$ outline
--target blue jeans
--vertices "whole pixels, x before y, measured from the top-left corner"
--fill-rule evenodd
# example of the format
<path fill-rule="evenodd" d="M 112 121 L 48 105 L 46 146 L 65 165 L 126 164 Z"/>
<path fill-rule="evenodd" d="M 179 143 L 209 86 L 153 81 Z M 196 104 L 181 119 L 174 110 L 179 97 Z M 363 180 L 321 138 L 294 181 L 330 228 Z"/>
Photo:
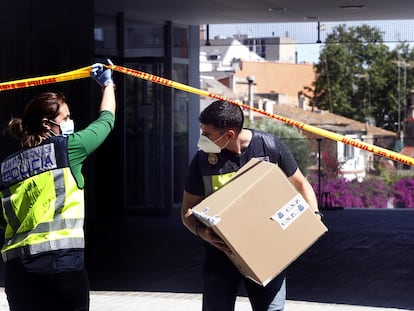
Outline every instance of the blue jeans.
<path fill-rule="evenodd" d="M 264 287 L 249 279 L 241 275 L 235 266 L 231 262 L 224 253 L 207 246 L 206 255 L 203 270 L 204 285 L 203 296 L 203 311 L 233 311 L 234 309 L 240 283 L 243 281 L 249 300 L 252 306 L 253 311 L 283 311 L 285 303 L 286 295 L 285 275 L 282 273 L 276 277 Z"/>

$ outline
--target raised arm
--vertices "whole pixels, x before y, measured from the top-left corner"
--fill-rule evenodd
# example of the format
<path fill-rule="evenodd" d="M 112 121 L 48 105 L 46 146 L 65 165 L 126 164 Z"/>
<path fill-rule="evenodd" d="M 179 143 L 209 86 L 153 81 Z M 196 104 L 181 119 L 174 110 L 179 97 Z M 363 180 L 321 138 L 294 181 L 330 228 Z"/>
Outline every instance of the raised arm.
<path fill-rule="evenodd" d="M 115 115 L 116 104 L 115 95 L 115 85 L 112 78 L 112 69 L 105 69 L 104 65 L 100 63 L 97 63 L 92 65 L 91 77 L 102 87 L 102 98 L 100 107 L 100 111 L 106 110 L 111 112 Z M 111 65 L 112 64 L 109 59 L 108 61 Z"/>
<path fill-rule="evenodd" d="M 103 92 L 101 104 L 100 108 L 100 112 L 106 110 L 111 112 L 115 115 L 116 104 L 115 95 L 115 84 L 112 83 L 107 85 L 103 87 Z M 109 70 L 111 69 L 106 69 Z"/>

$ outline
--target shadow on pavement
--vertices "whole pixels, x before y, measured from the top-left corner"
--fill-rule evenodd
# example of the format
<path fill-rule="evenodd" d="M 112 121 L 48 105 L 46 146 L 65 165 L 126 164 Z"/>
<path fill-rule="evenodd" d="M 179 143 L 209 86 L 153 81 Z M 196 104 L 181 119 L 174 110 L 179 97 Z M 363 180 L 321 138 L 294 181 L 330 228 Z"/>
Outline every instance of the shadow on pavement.
<path fill-rule="evenodd" d="M 318 241 L 289 267 L 289 278 L 288 295 L 290 299 L 323 302 L 342 303 L 354 305 L 414 309 L 414 297 L 412 293 L 414 286 L 414 211 L 404 210 L 341 210 L 324 212 L 326 216 L 324 221 L 330 231 Z"/>
<path fill-rule="evenodd" d="M 287 294 L 289 300 L 331 303 L 378 307 L 414 309 L 414 218 L 414 211 L 404 210 L 343 209 L 345 210 L 324 211 L 324 221 L 330 231 L 287 268 Z M 202 292 L 201 268 L 203 249 L 201 241 L 186 230 L 181 223 L 178 209 L 173 209 L 169 216 L 131 216 L 116 220 L 112 219 L 102 220 L 88 231 L 87 262 L 92 290 L 198 293 Z M 0 264 L 0 283 L 3 284 L 3 268 Z"/>

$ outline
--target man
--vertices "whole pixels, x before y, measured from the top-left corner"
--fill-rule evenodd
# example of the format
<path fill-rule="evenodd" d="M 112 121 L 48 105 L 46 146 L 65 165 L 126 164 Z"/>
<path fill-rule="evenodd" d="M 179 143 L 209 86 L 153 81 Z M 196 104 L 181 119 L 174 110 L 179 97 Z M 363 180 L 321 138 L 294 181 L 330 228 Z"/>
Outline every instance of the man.
<path fill-rule="evenodd" d="M 199 116 L 201 135 L 198 144 L 199 150 L 190 164 L 186 180 L 181 211 L 181 217 L 184 224 L 190 231 L 205 241 L 206 247 L 203 269 L 204 284 L 203 297 L 203 311 L 232 311 L 234 307 L 240 282 L 243 280 L 249 298 L 254 311 L 272 311 L 284 309 L 286 292 L 285 277 L 283 272 L 264 287 L 243 276 L 232 263 L 227 255 L 230 251 L 222 239 L 217 236 L 212 230 L 199 222 L 192 214 L 191 209 L 209 195 L 222 186 L 246 163 L 252 158 L 277 163 L 291 182 L 301 194 L 313 210 L 318 210 L 316 197 L 312 187 L 301 172 L 290 150 L 278 139 L 270 134 L 259 131 L 243 128 L 244 119 L 242 110 L 236 105 L 223 101 L 215 101 L 204 110 Z M 253 206 L 250 208 L 260 208 L 260 206 Z"/>

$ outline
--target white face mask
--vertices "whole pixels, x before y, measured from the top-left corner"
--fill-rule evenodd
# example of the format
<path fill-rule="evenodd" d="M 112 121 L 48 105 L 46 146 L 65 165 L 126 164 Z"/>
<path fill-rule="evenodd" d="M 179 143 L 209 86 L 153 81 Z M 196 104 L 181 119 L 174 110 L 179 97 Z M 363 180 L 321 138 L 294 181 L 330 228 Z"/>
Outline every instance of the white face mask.
<path fill-rule="evenodd" d="M 61 135 L 63 136 L 67 136 L 74 133 L 74 121 L 71 119 L 69 119 L 59 124 L 52 120 L 48 120 L 51 122 L 59 126 L 61 130 Z"/>
<path fill-rule="evenodd" d="M 218 146 L 215 142 L 219 141 L 220 139 L 224 137 L 225 134 L 224 134 L 216 140 L 215 141 L 211 141 L 208 137 L 204 135 L 200 135 L 200 137 L 197 146 L 198 148 L 207 153 L 220 153 L 222 149 L 226 147 L 229 142 L 229 140 L 222 148 Z"/>
<path fill-rule="evenodd" d="M 62 132 L 62 136 L 67 136 L 74 133 L 74 121 L 72 119 L 68 119 L 68 120 L 59 124 L 60 127 Z"/>

